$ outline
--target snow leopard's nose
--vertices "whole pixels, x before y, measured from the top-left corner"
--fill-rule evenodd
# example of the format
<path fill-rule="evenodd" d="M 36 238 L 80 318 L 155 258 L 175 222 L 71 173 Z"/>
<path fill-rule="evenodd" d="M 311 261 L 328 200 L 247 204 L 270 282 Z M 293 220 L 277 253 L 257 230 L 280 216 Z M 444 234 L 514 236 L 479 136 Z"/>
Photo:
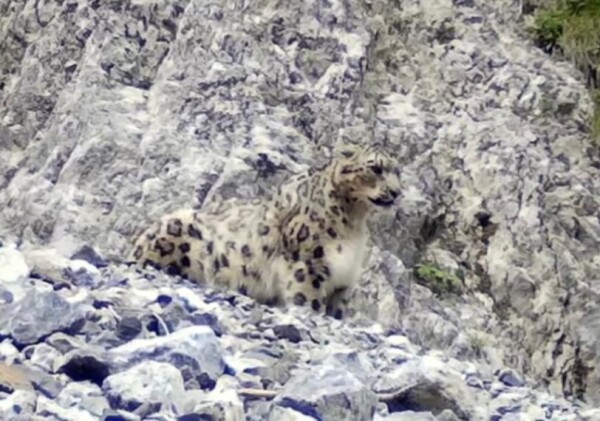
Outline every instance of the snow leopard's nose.
<path fill-rule="evenodd" d="M 395 199 L 399 196 L 400 192 L 395 190 L 391 190 L 390 189 L 389 194 L 393 199 Z"/>

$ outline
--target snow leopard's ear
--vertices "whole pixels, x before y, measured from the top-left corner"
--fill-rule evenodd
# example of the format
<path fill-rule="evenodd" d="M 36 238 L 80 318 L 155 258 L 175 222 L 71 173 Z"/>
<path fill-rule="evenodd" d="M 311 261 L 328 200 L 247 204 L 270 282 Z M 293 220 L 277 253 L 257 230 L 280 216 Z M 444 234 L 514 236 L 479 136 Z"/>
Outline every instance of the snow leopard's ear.
<path fill-rule="evenodd" d="M 314 147 L 313 153 L 316 155 L 317 159 L 321 159 L 326 158 L 324 159 L 329 160 L 332 154 L 332 150 L 331 146 L 324 143 L 317 143 Z"/>
<path fill-rule="evenodd" d="M 350 160 L 357 157 L 362 149 L 361 145 L 347 141 L 348 140 L 339 139 L 335 144 L 333 148 L 333 156 L 335 159 Z"/>

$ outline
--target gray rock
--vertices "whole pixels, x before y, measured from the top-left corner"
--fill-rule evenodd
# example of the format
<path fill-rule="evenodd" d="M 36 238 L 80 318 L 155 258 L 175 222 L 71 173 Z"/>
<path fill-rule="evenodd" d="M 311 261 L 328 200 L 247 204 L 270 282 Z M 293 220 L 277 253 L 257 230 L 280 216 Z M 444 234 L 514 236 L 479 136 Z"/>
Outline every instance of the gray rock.
<path fill-rule="evenodd" d="M 377 377 L 375 368 L 373 364 L 365 354 L 354 351 L 347 351 L 345 352 L 337 352 L 327 356 L 323 362 L 323 365 L 334 368 L 341 371 L 347 371 L 353 375 L 363 383 L 368 386 L 371 386 Z"/>
<path fill-rule="evenodd" d="M 213 314 L 207 313 L 192 313 L 190 322 L 196 325 L 201 325 L 210 326 L 215 333 L 218 337 L 222 335 L 223 331 L 222 325 L 217 318 Z"/>
<path fill-rule="evenodd" d="M 31 344 L 55 332 L 60 331 L 72 334 L 80 330 L 84 322 L 84 313 L 78 304 L 71 304 L 55 292 L 51 291 L 40 292 L 32 288 L 23 299 L 15 303 L 3 306 L 0 316 L 0 332 L 5 335 L 10 335 L 18 344 L 25 345 Z"/>
<path fill-rule="evenodd" d="M 24 250 L 24 255 L 32 277 L 43 280 L 54 285 L 69 284 L 70 260 L 63 256 L 55 250 L 39 249 Z"/>
<path fill-rule="evenodd" d="M 382 376 L 374 385 L 372 389 L 385 396 L 384 400 L 390 412 L 406 411 L 410 410 L 419 412 L 428 411 L 436 415 L 445 410 L 452 410 L 461 420 L 477 419 L 484 418 L 485 411 L 484 396 L 472 390 L 468 390 L 462 382 L 456 381 L 461 375 L 456 372 L 445 369 L 440 362 L 427 357 L 410 360 Z M 461 397 L 469 393 L 471 398 L 467 401 Z"/>
<path fill-rule="evenodd" d="M 37 390 L 41 395 L 50 399 L 55 399 L 63 388 L 65 387 L 66 380 L 59 376 L 51 375 L 38 369 L 34 369 L 23 366 L 22 368 L 25 372 L 29 380 L 32 384 L 35 390 Z"/>
<path fill-rule="evenodd" d="M 142 325 L 140 321 L 137 317 L 125 317 L 118 321 L 117 330 L 117 337 L 122 340 L 127 341 L 134 339 L 142 330 Z"/>
<path fill-rule="evenodd" d="M 365 274 L 359 286 L 346 294 L 345 298 L 348 302 L 346 309 L 347 315 L 358 315 L 378 322 L 385 326 L 397 326 L 403 309 L 407 308 L 410 298 L 410 278 L 408 272 L 400 260 L 389 253 L 375 248 L 365 265 Z"/>
<path fill-rule="evenodd" d="M 92 421 L 97 420 L 97 418 L 84 409 L 73 407 L 65 408 L 54 401 L 43 396 L 39 396 L 36 403 L 36 416 L 45 419 L 77 420 L 86 421 Z"/>
<path fill-rule="evenodd" d="M 75 349 L 78 349 L 86 346 L 86 342 L 79 338 L 68 335 L 62 332 L 58 332 L 51 335 L 46 339 L 46 343 L 47 343 L 60 352 L 64 354 Z"/>
<path fill-rule="evenodd" d="M 245 416 L 244 405 L 234 389 L 230 387 L 230 382 L 226 380 L 217 385 L 214 390 L 209 393 L 197 390 L 186 391 L 185 402 L 178 412 L 184 417 L 191 418 L 195 416 L 199 419 L 209 419 L 235 421 L 245 421 Z"/>
<path fill-rule="evenodd" d="M 112 366 L 121 368 L 130 367 L 141 362 L 150 360 L 170 363 L 181 369 L 185 381 L 195 378 L 202 388 L 212 389 L 217 379 L 224 371 L 225 367 L 220 346 L 212 329 L 206 326 L 191 326 L 177 331 L 169 335 L 150 339 L 137 339 L 110 350 L 108 355 Z"/>
<path fill-rule="evenodd" d="M 315 369 L 304 370 L 294 373 L 292 377 L 285 385 L 273 402 L 274 407 L 290 408 L 305 415 L 318 419 L 342 419 L 371 420 L 375 412 L 377 398 L 374 393 L 354 376 L 348 372 L 337 369 L 324 368 L 320 369 Z"/>
<path fill-rule="evenodd" d="M 100 387 L 90 382 L 81 381 L 79 382 L 72 382 L 66 385 L 59 394 L 56 399 L 56 403 L 65 408 L 76 408 L 80 410 L 84 410 L 96 417 L 101 417 L 106 409 L 109 408 L 109 404 Z"/>
<path fill-rule="evenodd" d="M 279 325 L 274 327 L 273 330 L 274 334 L 280 339 L 286 339 L 293 343 L 297 343 L 301 341 L 302 337 L 298 329 L 294 325 L 288 324 L 286 325 Z"/>
<path fill-rule="evenodd" d="M 52 372 L 54 367 L 53 366 L 55 360 L 59 358 L 62 354 L 57 350 L 49 345 L 45 343 L 34 345 L 31 356 L 29 359 L 34 365 L 42 369 L 47 372 Z"/>
<path fill-rule="evenodd" d="M 245 373 L 258 376 L 263 384 L 272 386 L 285 384 L 290 378 L 292 370 L 296 368 L 300 357 L 293 349 L 288 349 L 284 346 L 279 344 L 260 346 L 249 349 L 242 356 L 250 360 L 242 367 L 234 367 L 235 369 Z"/>
<path fill-rule="evenodd" d="M 179 403 L 184 395 L 184 388 L 183 379 L 179 370 L 170 364 L 156 361 L 147 361 L 122 372 L 107 377 L 103 383 L 102 388 L 112 408 L 121 409 L 132 412 L 143 417 L 159 411 L 163 404 L 168 406 L 172 403 Z"/>
<path fill-rule="evenodd" d="M 98 268 L 102 268 L 108 266 L 108 262 L 92 247 L 88 245 L 84 245 L 70 257 L 73 260 L 83 260 L 93 265 Z"/>
<path fill-rule="evenodd" d="M 36 395 L 33 391 L 23 390 L 16 390 L 3 399 L 0 399 L 0 415 L 3 420 L 25 421 L 33 419 L 36 402 Z"/>

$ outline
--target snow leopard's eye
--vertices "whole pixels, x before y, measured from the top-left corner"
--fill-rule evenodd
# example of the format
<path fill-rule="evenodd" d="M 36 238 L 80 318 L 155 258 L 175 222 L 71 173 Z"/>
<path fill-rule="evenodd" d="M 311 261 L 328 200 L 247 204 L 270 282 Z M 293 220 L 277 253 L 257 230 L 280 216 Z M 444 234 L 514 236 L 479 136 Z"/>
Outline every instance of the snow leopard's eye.
<path fill-rule="evenodd" d="M 372 172 L 378 175 L 384 174 L 383 173 L 383 169 L 381 166 L 377 165 L 373 165 L 369 167 Z"/>

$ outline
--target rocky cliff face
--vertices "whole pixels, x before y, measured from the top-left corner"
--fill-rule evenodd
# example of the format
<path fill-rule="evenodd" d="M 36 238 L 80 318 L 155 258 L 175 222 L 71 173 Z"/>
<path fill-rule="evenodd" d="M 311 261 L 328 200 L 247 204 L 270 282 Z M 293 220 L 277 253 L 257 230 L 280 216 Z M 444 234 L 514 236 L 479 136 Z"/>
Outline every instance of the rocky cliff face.
<path fill-rule="evenodd" d="M 600 404 L 600 350 L 597 335 L 600 317 L 597 306 L 600 276 L 600 159 L 593 153 L 587 127 L 592 104 L 578 75 L 568 63 L 555 63 L 525 41 L 516 2 L 475 0 L 194 2 L 169 0 L 153 1 L 8 1 L 0 5 L 0 236 L 28 246 L 53 247 L 67 257 L 89 244 L 110 260 L 124 255 L 133 232 L 163 212 L 182 206 L 198 206 L 216 196 L 256 196 L 269 191 L 277 182 L 320 159 L 318 145 L 329 145 L 338 139 L 385 143 L 402 164 L 403 198 L 394 216 L 372 222 L 374 245 L 365 278 L 352 303 L 357 313 L 387 326 L 397 326 L 417 345 L 444 349 L 454 357 L 496 367 L 509 366 L 528 375 L 552 393 Z"/>

